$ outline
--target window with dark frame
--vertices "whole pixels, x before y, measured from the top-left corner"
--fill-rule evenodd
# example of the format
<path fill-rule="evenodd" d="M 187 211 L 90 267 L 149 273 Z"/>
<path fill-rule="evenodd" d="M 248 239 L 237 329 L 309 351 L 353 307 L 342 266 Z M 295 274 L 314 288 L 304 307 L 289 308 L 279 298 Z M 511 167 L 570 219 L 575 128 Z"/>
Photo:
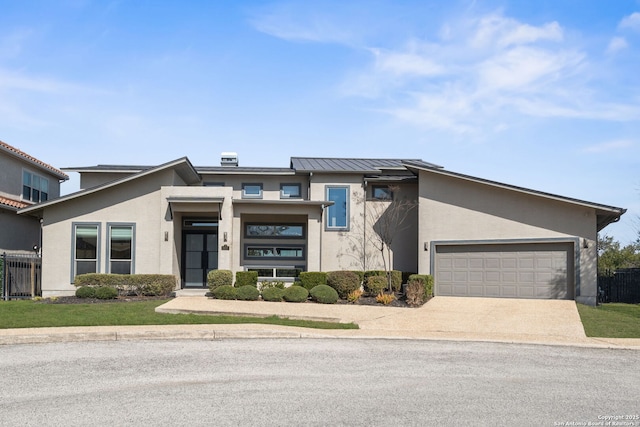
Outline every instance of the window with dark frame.
<path fill-rule="evenodd" d="M 372 185 L 372 199 L 379 200 L 393 200 L 393 191 L 389 186 L 385 185 Z"/>
<path fill-rule="evenodd" d="M 49 180 L 39 175 L 24 170 L 23 173 L 23 195 L 22 193 L 23 200 L 28 200 L 37 203 L 47 201 L 49 196 Z"/>
<path fill-rule="evenodd" d="M 298 183 L 289 183 L 285 184 L 280 184 L 280 196 L 282 199 L 297 198 L 301 198 L 301 185 Z"/>
<path fill-rule="evenodd" d="M 99 233 L 99 224 L 76 224 L 74 227 L 74 270 L 72 274 L 74 277 L 78 275 L 92 273 L 98 273 Z"/>
<path fill-rule="evenodd" d="M 246 183 L 242 185 L 242 198 L 262 198 L 263 193 L 263 189 L 262 184 Z"/>
<path fill-rule="evenodd" d="M 133 274 L 133 245 L 134 225 L 109 225 L 109 272 L 112 274 Z"/>

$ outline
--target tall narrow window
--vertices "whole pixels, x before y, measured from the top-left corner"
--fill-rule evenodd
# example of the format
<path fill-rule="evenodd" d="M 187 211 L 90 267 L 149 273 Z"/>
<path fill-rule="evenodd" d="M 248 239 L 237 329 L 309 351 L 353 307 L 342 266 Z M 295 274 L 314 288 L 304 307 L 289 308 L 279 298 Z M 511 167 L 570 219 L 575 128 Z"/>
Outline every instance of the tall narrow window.
<path fill-rule="evenodd" d="M 330 186 L 326 188 L 327 200 L 335 202 L 334 204 L 328 207 L 327 211 L 326 228 L 334 230 L 343 230 L 348 229 L 349 225 L 348 217 L 349 213 L 349 187 L 345 186 Z"/>
<path fill-rule="evenodd" d="M 74 227 L 74 270 L 72 276 L 90 273 L 95 273 L 99 272 L 99 224 L 76 224 Z"/>
<path fill-rule="evenodd" d="M 116 274 L 133 274 L 133 249 L 134 225 L 119 225 L 109 224 L 109 273 Z"/>

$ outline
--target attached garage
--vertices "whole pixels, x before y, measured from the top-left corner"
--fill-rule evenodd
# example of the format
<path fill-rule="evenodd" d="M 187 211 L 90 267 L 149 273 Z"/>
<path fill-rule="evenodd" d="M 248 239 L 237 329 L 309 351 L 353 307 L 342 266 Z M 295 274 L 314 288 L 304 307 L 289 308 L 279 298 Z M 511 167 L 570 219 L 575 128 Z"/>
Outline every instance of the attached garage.
<path fill-rule="evenodd" d="M 543 299 L 573 299 L 575 286 L 575 262 L 573 242 L 551 243 L 457 244 L 435 244 L 434 260 L 435 295 L 446 296 L 493 297 Z"/>

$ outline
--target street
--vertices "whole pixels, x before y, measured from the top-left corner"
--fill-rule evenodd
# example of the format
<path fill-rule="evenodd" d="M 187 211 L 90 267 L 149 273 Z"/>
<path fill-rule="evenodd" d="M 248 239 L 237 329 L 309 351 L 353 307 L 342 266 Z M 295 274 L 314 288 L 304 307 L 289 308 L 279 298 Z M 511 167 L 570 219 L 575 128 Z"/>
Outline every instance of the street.
<path fill-rule="evenodd" d="M 0 425 L 267 425 L 333 425 L 368 426 L 432 425 L 595 425 L 614 416 L 626 416 L 625 425 L 640 426 L 640 376 L 640 351 L 533 345 L 428 341 L 345 339 L 231 339 L 210 341 L 195 340 L 90 342 L 0 346 Z"/>

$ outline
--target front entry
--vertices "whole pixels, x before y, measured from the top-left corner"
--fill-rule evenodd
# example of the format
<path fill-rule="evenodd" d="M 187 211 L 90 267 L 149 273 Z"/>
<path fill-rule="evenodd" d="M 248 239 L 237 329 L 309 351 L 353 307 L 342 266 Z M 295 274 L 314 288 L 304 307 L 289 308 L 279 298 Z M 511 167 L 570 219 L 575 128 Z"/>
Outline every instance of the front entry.
<path fill-rule="evenodd" d="M 183 233 L 183 250 L 182 269 L 183 287 L 188 288 L 203 288 L 207 286 L 207 275 L 209 271 L 217 269 L 218 265 L 218 237 L 217 230 L 211 230 L 207 231 L 201 230 L 185 230 Z"/>

